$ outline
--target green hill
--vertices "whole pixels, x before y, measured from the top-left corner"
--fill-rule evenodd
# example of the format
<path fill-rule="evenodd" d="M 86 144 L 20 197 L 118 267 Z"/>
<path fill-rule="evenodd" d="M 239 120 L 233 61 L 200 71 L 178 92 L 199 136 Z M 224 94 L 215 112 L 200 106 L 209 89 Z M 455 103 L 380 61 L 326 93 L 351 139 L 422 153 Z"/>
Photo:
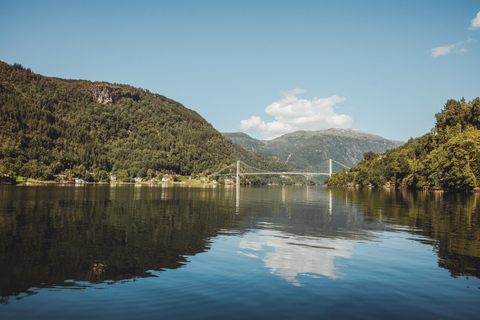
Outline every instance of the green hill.
<path fill-rule="evenodd" d="M 365 154 L 365 159 L 347 172 L 337 173 L 326 181 L 326 185 L 367 185 L 380 186 L 393 184 L 404 187 L 414 188 L 453 189 L 461 190 L 470 189 L 480 186 L 480 154 L 478 150 L 478 143 L 480 136 L 480 98 L 470 101 L 449 100 L 441 111 L 436 114 L 436 124 L 430 133 L 415 139 L 411 139 L 404 145 L 381 154 L 369 153 Z"/>
<path fill-rule="evenodd" d="M 221 133 L 226 137 L 237 143 L 243 145 L 247 150 L 255 152 L 268 157 L 277 157 L 285 163 L 294 167 L 299 170 L 322 165 L 326 165 L 327 160 L 331 158 L 348 166 L 352 166 L 363 160 L 363 154 L 370 151 L 379 152 L 384 152 L 385 150 L 397 147 L 404 143 L 398 141 L 388 140 L 378 136 L 350 129 L 330 129 L 318 131 L 298 131 L 293 133 L 287 134 L 272 140 L 257 140 L 243 133 Z"/>
<path fill-rule="evenodd" d="M 108 181 L 110 174 L 115 174 L 126 181 L 134 177 L 151 177 L 163 173 L 176 173 L 184 175 L 207 174 L 217 171 L 237 160 L 235 144 L 225 138 L 197 113 L 170 99 L 132 86 L 82 80 L 69 80 L 47 77 L 34 73 L 18 64 L 10 65 L 0 61 L 0 177 L 2 181 L 12 179 L 15 175 L 46 180 L 53 179 L 54 175 L 68 171 L 86 179 Z M 264 158 L 259 161 L 254 154 L 248 154 L 243 151 L 240 158 L 246 161 L 251 158 L 260 167 L 267 164 L 275 166 L 276 160 Z"/>

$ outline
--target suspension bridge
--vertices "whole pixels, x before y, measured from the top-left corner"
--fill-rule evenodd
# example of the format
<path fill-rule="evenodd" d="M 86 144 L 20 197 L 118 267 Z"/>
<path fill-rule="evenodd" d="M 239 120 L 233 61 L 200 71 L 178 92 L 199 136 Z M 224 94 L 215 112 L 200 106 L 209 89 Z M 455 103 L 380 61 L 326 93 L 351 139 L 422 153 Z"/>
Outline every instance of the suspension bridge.
<path fill-rule="evenodd" d="M 333 164 L 339 165 L 343 168 L 350 169 L 349 167 L 336 161 L 332 159 L 328 159 L 328 166 L 328 172 L 322 172 L 326 168 L 320 169 L 318 167 L 310 167 L 303 170 L 298 171 L 284 172 L 273 172 L 253 167 L 239 160 L 224 168 L 208 176 L 210 177 L 217 176 L 236 176 L 236 184 L 239 185 L 240 183 L 240 176 L 255 175 L 321 175 L 330 177 L 333 173 Z M 232 173 L 234 169 L 236 165 L 236 172 Z M 242 171 L 242 166 L 246 170 Z"/>

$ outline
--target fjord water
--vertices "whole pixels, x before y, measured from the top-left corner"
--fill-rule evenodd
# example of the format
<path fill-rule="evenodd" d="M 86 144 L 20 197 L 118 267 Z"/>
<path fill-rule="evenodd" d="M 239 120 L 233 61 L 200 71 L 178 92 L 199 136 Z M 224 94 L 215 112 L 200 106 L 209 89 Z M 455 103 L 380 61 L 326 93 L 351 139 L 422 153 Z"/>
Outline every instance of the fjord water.
<path fill-rule="evenodd" d="M 108 185 L 88 186 L 0 186 L 0 319 L 72 319 L 109 318 L 122 319 L 323 319 L 477 319 L 480 311 L 480 197 L 472 194 L 428 193 L 404 190 L 324 188 L 320 186 L 210 187 Z"/>

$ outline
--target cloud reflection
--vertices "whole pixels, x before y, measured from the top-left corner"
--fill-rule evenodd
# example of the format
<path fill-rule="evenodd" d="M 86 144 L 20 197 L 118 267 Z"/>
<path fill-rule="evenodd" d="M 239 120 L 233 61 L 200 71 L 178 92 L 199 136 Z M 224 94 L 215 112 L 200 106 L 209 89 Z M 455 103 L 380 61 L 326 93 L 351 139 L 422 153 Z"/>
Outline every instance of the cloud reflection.
<path fill-rule="evenodd" d="M 299 236 L 288 234 L 273 230 L 261 230 L 257 233 L 250 233 L 243 237 L 239 243 L 240 253 L 249 257 L 262 259 L 266 267 L 270 269 L 272 273 L 297 286 L 303 285 L 298 281 L 298 276 L 308 276 L 313 278 L 324 276 L 334 279 L 341 278 L 341 275 L 335 265 L 335 257 L 349 258 L 353 250 L 353 243 L 348 240 Z"/>

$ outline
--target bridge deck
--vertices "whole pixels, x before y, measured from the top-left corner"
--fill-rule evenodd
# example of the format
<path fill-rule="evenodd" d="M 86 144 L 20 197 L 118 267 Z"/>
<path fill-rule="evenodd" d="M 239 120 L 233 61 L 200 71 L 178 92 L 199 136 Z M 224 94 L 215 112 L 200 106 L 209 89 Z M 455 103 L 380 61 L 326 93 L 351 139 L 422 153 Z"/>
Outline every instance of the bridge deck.
<path fill-rule="evenodd" d="M 322 173 L 304 172 L 262 172 L 260 173 L 239 173 L 239 175 L 329 175 L 329 173 Z"/>
<path fill-rule="evenodd" d="M 240 165 L 241 161 L 239 160 L 224 168 L 217 172 L 208 176 L 237 176 L 237 181 L 239 176 L 254 175 L 321 175 L 330 176 L 333 174 L 332 167 L 333 161 L 344 167 L 350 170 L 350 168 L 332 159 L 329 159 L 329 173 L 311 172 L 262 172 L 257 168 L 252 167 L 243 163 L 247 168 L 247 170 L 259 170 L 260 172 L 254 172 L 244 173 L 240 172 Z M 236 163 L 236 173 L 221 174 L 221 172 L 229 168 L 233 169 Z"/>
<path fill-rule="evenodd" d="M 255 172 L 251 173 L 239 173 L 238 175 L 242 176 L 245 175 L 325 175 L 329 176 L 329 173 L 322 173 L 304 172 Z M 237 174 L 235 173 L 231 173 L 229 174 L 220 174 L 210 175 L 213 176 L 233 176 Z"/>

